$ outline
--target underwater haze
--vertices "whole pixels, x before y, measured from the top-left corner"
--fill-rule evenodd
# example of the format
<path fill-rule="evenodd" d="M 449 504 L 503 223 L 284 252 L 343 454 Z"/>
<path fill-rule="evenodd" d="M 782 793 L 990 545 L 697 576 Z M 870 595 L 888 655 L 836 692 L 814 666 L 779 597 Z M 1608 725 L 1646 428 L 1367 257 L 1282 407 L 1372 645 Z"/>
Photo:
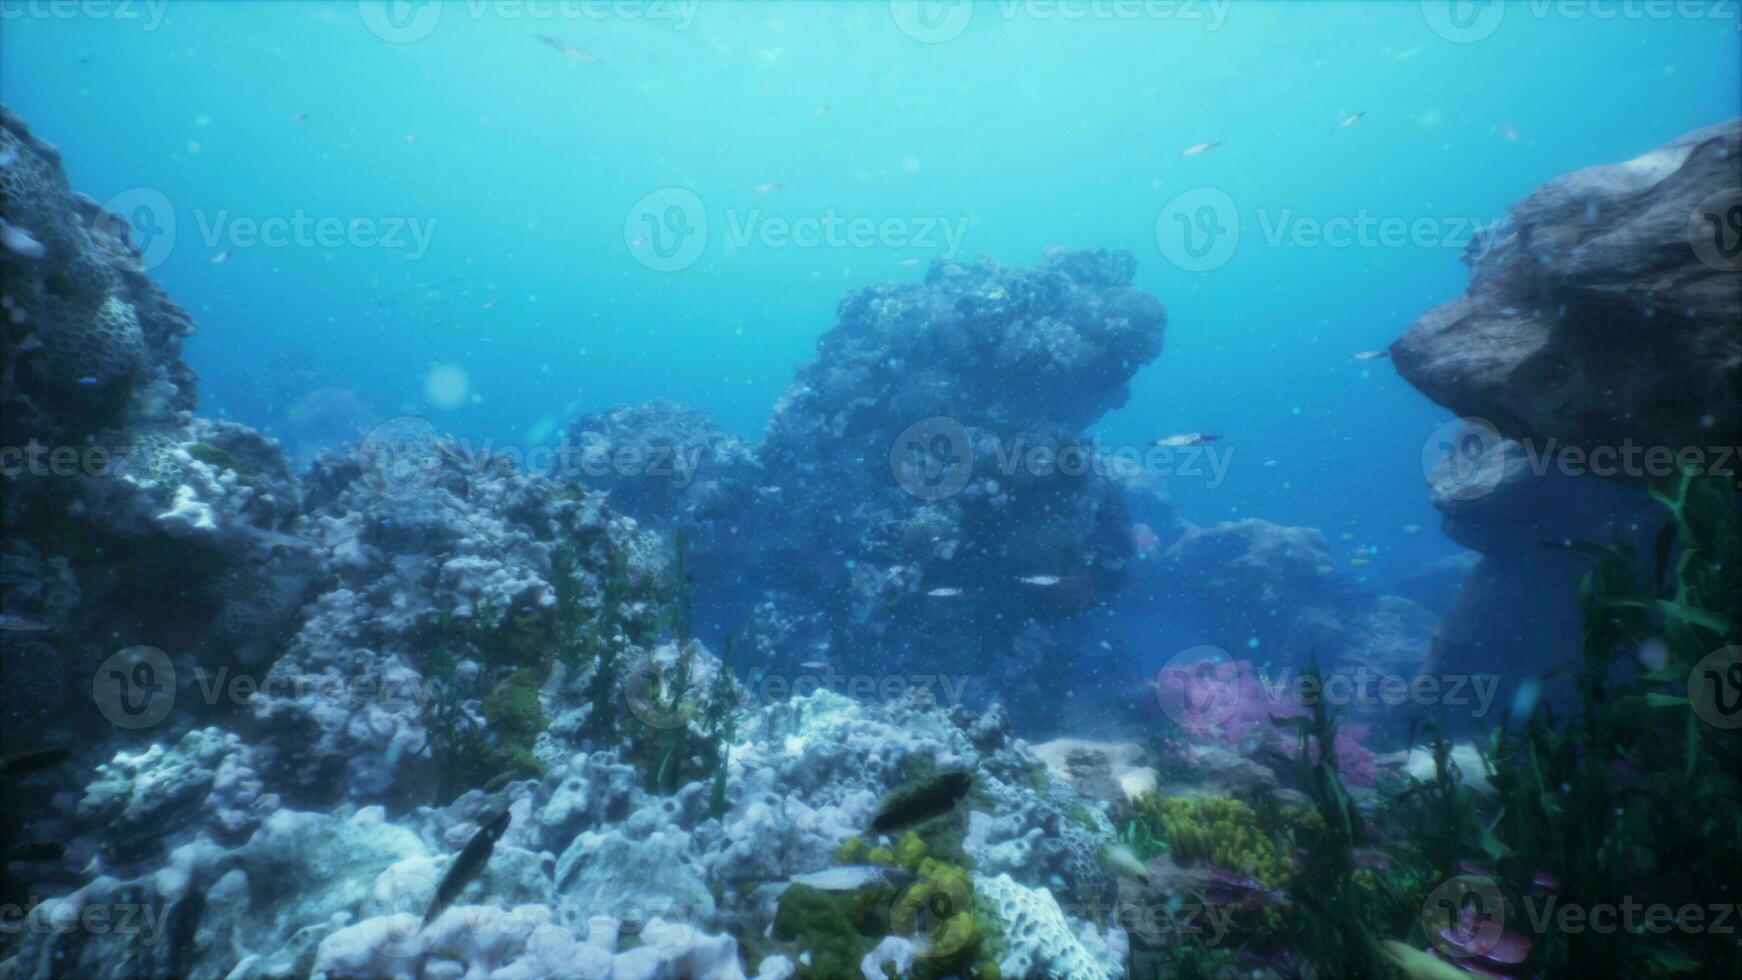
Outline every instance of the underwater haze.
<path fill-rule="evenodd" d="M 3 655 L 0 977 L 1354 977 L 1731 975 L 1742 959 L 1722 922 L 1742 900 L 1742 578 L 1742 122 L 1742 11 L 1733 0 L 853 0 L 0 0 L 0 340 L 0 651 Z"/>

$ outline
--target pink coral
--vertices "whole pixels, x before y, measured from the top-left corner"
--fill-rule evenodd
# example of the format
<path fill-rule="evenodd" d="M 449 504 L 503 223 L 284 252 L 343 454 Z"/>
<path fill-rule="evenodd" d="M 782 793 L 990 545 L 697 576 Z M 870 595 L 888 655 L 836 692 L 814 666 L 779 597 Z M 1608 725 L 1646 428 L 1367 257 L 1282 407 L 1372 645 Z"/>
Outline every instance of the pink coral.
<path fill-rule="evenodd" d="M 1157 676 L 1157 692 L 1166 713 L 1195 741 L 1225 743 L 1248 755 L 1265 748 L 1295 758 L 1299 742 L 1292 729 L 1274 724 L 1278 720 L 1306 717 L 1310 712 L 1298 699 L 1298 688 L 1292 685 L 1267 683 L 1250 661 L 1210 657 L 1171 665 Z M 1361 743 L 1370 735 L 1370 725 L 1348 723 L 1338 728 L 1335 744 L 1337 765 L 1345 781 L 1358 786 L 1371 786 L 1377 777 L 1376 756 Z"/>

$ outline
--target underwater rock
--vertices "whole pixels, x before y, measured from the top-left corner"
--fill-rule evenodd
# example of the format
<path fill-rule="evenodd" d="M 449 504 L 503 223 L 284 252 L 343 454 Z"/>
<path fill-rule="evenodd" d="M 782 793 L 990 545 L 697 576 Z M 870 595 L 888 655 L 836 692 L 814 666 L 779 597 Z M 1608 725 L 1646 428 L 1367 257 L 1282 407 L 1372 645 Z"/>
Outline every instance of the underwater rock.
<path fill-rule="evenodd" d="M 1326 673 L 1361 669 L 1408 678 L 1427 667 L 1434 617 L 1409 598 L 1365 592 L 1336 570 L 1327 539 L 1319 529 L 1281 526 L 1253 518 L 1202 528 L 1189 528 L 1155 563 L 1145 566 L 1141 588 L 1157 600 L 1152 605 L 1207 635 L 1213 644 L 1232 654 L 1252 650 L 1278 664 L 1303 664 L 1315 654 Z"/>
<path fill-rule="evenodd" d="M 1742 299 L 1742 278 L 1698 250 L 1689 227 L 1702 200 L 1742 185 L 1742 121 L 1734 120 L 1685 134 L 1634 160 L 1588 168 L 1552 180 L 1512 207 L 1506 226 L 1471 242 L 1464 255 L 1473 270 L 1466 294 L 1420 317 L 1390 349 L 1400 375 L 1430 398 L 1461 416 L 1487 419 L 1505 436 L 1531 440 L 1538 454 L 1566 448 L 1696 447 L 1736 446 L 1742 439 L 1742 338 L 1733 319 Z M 1614 478 L 1640 484 L 1644 475 L 1620 472 Z"/>
<path fill-rule="evenodd" d="M 1157 771 L 1146 763 L 1146 751 L 1136 742 L 1100 742 L 1076 739 L 1057 739 L 1032 746 L 1033 753 L 1043 761 L 1052 775 L 1087 796 L 1106 802 L 1128 802 L 1156 788 Z"/>
<path fill-rule="evenodd" d="M 1413 600 L 1432 613 L 1442 615 L 1455 599 L 1459 591 L 1481 560 L 1481 555 L 1473 551 L 1461 551 L 1456 554 L 1426 563 L 1400 580 L 1395 587 L 1400 596 Z"/>
<path fill-rule="evenodd" d="M 198 685 L 221 672 L 262 666 L 297 627 L 301 604 L 322 574 L 312 548 L 296 536 L 301 492 L 279 445 L 243 425 L 194 417 L 196 377 L 180 356 L 194 320 L 152 281 L 124 220 L 70 188 L 58 153 L 8 110 L 0 111 L 0 220 L 42 246 L 35 258 L 0 249 L 0 276 L 6 284 L 0 328 L 0 445 L 22 452 L 0 485 L 0 614 L 42 629 L 0 636 L 0 685 L 15 693 L 0 750 L 47 741 L 89 746 L 92 764 L 140 748 L 140 735 L 175 738 L 224 711 L 230 700 Z M 108 718 L 92 695 L 102 664 L 125 647 L 154 647 L 174 672 L 175 725 L 169 732 L 142 732 Z M 69 818 L 82 786 L 52 796 L 47 820 Z"/>
<path fill-rule="evenodd" d="M 1004 937 L 1010 948 L 999 964 L 1001 975 L 1011 977 L 1070 977 L 1074 980 L 1116 980 L 1124 975 L 1123 966 L 1128 939 L 1118 925 L 1109 925 L 1103 933 L 1086 924 L 1074 932 L 1053 894 L 1045 889 L 1023 887 L 1004 874 L 992 877 L 974 874 L 974 889 L 982 901 L 989 903 L 1005 926 Z"/>

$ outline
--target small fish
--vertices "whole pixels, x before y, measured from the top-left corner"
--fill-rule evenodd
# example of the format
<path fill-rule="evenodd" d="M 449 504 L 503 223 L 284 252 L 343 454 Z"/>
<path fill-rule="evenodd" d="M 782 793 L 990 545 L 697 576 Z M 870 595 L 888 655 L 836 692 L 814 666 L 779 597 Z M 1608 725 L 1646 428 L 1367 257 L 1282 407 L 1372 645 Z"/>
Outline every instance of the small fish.
<path fill-rule="evenodd" d="M 825 115 L 829 112 L 829 107 L 826 103 L 815 108 L 811 114 L 813 118 L 819 118 Z"/>
<path fill-rule="evenodd" d="M 1367 566 L 1372 564 L 1370 559 L 1363 557 L 1354 557 L 1349 560 L 1349 564 L 1353 566 Z"/>
<path fill-rule="evenodd" d="M 1201 154 L 1222 144 L 1218 141 L 1208 141 L 1195 144 L 1186 148 L 1179 153 L 1180 157 L 1189 157 Z"/>
<path fill-rule="evenodd" d="M 925 821 L 949 812 L 967 796 L 972 786 L 972 775 L 964 770 L 949 770 L 898 790 L 884 801 L 870 822 L 869 829 L 875 833 L 885 833 Z"/>
<path fill-rule="evenodd" d="M 928 591 L 927 595 L 931 597 L 944 598 L 951 598 L 963 595 L 963 590 L 956 587 L 939 587 Z"/>
<path fill-rule="evenodd" d="M 1520 133 L 1514 125 L 1508 122 L 1502 122 L 1495 127 L 1495 132 L 1504 139 L 1510 142 L 1518 142 L 1520 139 Z"/>
<path fill-rule="evenodd" d="M 1401 530 L 1407 534 L 1415 534 L 1421 530 L 1420 525 L 1412 523 L 1409 523 L 1402 525 Z"/>
<path fill-rule="evenodd" d="M 1022 577 L 1017 580 L 1021 583 L 1034 586 L 1047 587 L 1057 585 L 1063 580 L 1059 575 L 1039 574 Z"/>
<path fill-rule="evenodd" d="M 1103 847 L 1102 855 L 1108 866 L 1117 874 L 1139 881 L 1146 880 L 1149 876 L 1149 870 L 1128 846 L 1112 842 Z"/>
<path fill-rule="evenodd" d="M 481 309 L 486 310 L 494 309 L 500 300 L 494 298 L 487 301 L 481 305 Z"/>
<path fill-rule="evenodd" d="M 553 48 L 565 56 L 575 60 L 589 63 L 604 64 L 602 60 L 589 52 L 571 43 L 549 35 L 541 34 L 534 34 L 535 38 L 542 43 Z"/>
<path fill-rule="evenodd" d="M 418 138 L 416 134 L 412 133 L 407 133 L 402 138 L 404 142 L 409 144 L 417 142 Z"/>
<path fill-rule="evenodd" d="M 795 876 L 789 879 L 790 883 L 803 885 L 827 892 L 852 892 L 867 888 L 899 887 L 913 881 L 915 873 L 893 865 L 862 864 L 838 866 Z"/>
<path fill-rule="evenodd" d="M 468 884 L 480 874 L 492 853 L 496 843 L 511 824 L 511 812 L 504 810 L 477 831 L 455 859 L 439 884 L 423 921 L 425 925 L 434 920 L 463 890 Z"/>
<path fill-rule="evenodd" d="M 0 774 L 9 777 L 21 775 L 50 768 L 70 758 L 72 754 L 69 749 L 59 746 L 51 746 L 23 750 L 0 758 Z"/>
<path fill-rule="evenodd" d="M 77 379 L 76 383 L 82 387 L 98 387 L 100 383 L 99 379 L 93 376 L 87 376 Z"/>
<path fill-rule="evenodd" d="M 290 116 L 290 120 L 294 122 L 302 122 L 306 121 L 311 117 L 306 113 L 299 112 Z"/>
<path fill-rule="evenodd" d="M 4 246 L 5 250 L 26 259 L 36 260 L 43 258 L 46 253 L 46 247 L 23 228 L 0 220 L 0 245 Z"/>
<path fill-rule="evenodd" d="M 905 258 L 898 261 L 898 265 L 909 267 L 917 266 L 922 264 L 921 260 L 916 258 Z"/>
<path fill-rule="evenodd" d="M 35 632 L 50 631 L 52 627 L 12 614 L 0 614 L 0 631 L 15 632 Z M 94 379 L 79 379 L 82 385 L 86 380 L 95 381 Z"/>
<path fill-rule="evenodd" d="M 1366 350 L 1350 355 L 1350 360 L 1357 361 L 1372 361 L 1387 358 L 1389 355 L 1388 351 L 1382 350 Z"/>
<path fill-rule="evenodd" d="M 1340 123 L 1330 131 L 1334 133 L 1339 130 L 1348 128 L 1362 119 L 1366 115 L 1365 111 L 1359 111 L 1342 119 Z"/>
<path fill-rule="evenodd" d="M 754 189 L 756 193 L 765 194 L 781 189 L 784 186 L 778 182 L 766 182 L 757 185 Z"/>
<path fill-rule="evenodd" d="M 1173 435 L 1153 441 L 1150 445 L 1173 448 L 1195 446 L 1220 441 L 1221 436 L 1213 433 L 1194 432 Z"/>
<path fill-rule="evenodd" d="M 210 257 L 209 262 L 212 264 L 223 264 L 230 260 L 233 254 L 232 250 L 222 250 Z"/>
<path fill-rule="evenodd" d="M 801 669 L 812 670 L 823 670 L 831 668 L 832 664 L 827 661 L 817 660 L 811 660 L 800 663 Z"/>
<path fill-rule="evenodd" d="M 646 235 L 640 235 L 631 240 L 628 244 L 632 247 L 641 247 L 647 245 L 651 239 Z"/>

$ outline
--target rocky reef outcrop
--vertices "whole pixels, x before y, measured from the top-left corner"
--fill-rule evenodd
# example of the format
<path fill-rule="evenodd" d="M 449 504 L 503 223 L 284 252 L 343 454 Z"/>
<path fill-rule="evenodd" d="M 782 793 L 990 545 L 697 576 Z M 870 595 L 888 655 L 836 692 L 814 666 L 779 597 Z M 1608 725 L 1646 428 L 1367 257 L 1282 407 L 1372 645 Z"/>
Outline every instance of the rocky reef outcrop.
<path fill-rule="evenodd" d="M 921 284 L 880 284 L 845 296 L 836 322 L 778 404 L 761 443 L 749 450 L 693 413 L 658 404 L 576 421 L 569 442 L 596 459 L 621 450 L 639 458 L 651 447 L 686 447 L 702 461 L 695 486 L 666 489 L 612 475 L 589 483 L 610 489 L 612 504 L 650 521 L 674 497 L 701 561 L 717 560 L 725 575 L 698 583 L 698 601 L 726 630 L 743 630 L 761 657 L 792 663 L 818 659 L 898 671 L 919 665 L 975 675 L 1019 706 L 1039 697 L 1073 641 L 1071 620 L 1117 592 L 1132 554 L 1129 514 L 1103 454 L 1082 429 L 1127 397 L 1127 381 L 1161 352 L 1167 315 L 1157 298 L 1130 285 L 1135 263 L 1130 254 L 1055 250 L 1033 269 L 936 261 Z"/>
<path fill-rule="evenodd" d="M 125 647 L 154 646 L 169 663 L 231 664 L 264 658 L 289 634 L 304 596 L 321 574 L 311 548 L 294 535 L 301 504 L 297 481 L 279 446 L 243 425 L 194 417 L 195 377 L 179 355 L 194 320 L 148 277 L 125 220 L 69 188 L 57 151 L 8 111 L 0 113 L 0 424 L 0 613 L 7 618 L 0 645 L 12 716 L 0 737 L 6 751 L 42 744 L 89 745 L 91 731 L 116 731 L 93 704 L 92 685 L 102 663 Z"/>
<path fill-rule="evenodd" d="M 1685 134 L 1634 160 L 1577 171 L 1549 182 L 1511 208 L 1508 222 L 1470 245 L 1471 282 L 1464 295 L 1420 317 L 1390 350 L 1403 378 L 1466 421 L 1448 437 L 1428 482 L 1448 535 L 1483 556 L 1438 629 L 1434 650 L 1443 663 L 1488 669 L 1525 663 L 1548 667 L 1577 641 L 1576 587 L 1585 566 L 1555 546 L 1574 541 L 1608 542 L 1615 534 L 1644 541 L 1652 530 L 1639 524 L 1650 507 L 1640 488 L 1689 466 L 1738 469 L 1732 449 L 1742 442 L 1742 335 L 1737 322 L 1742 286 L 1735 257 L 1724 252 L 1725 223 L 1742 203 L 1742 121 L 1733 120 Z"/>

